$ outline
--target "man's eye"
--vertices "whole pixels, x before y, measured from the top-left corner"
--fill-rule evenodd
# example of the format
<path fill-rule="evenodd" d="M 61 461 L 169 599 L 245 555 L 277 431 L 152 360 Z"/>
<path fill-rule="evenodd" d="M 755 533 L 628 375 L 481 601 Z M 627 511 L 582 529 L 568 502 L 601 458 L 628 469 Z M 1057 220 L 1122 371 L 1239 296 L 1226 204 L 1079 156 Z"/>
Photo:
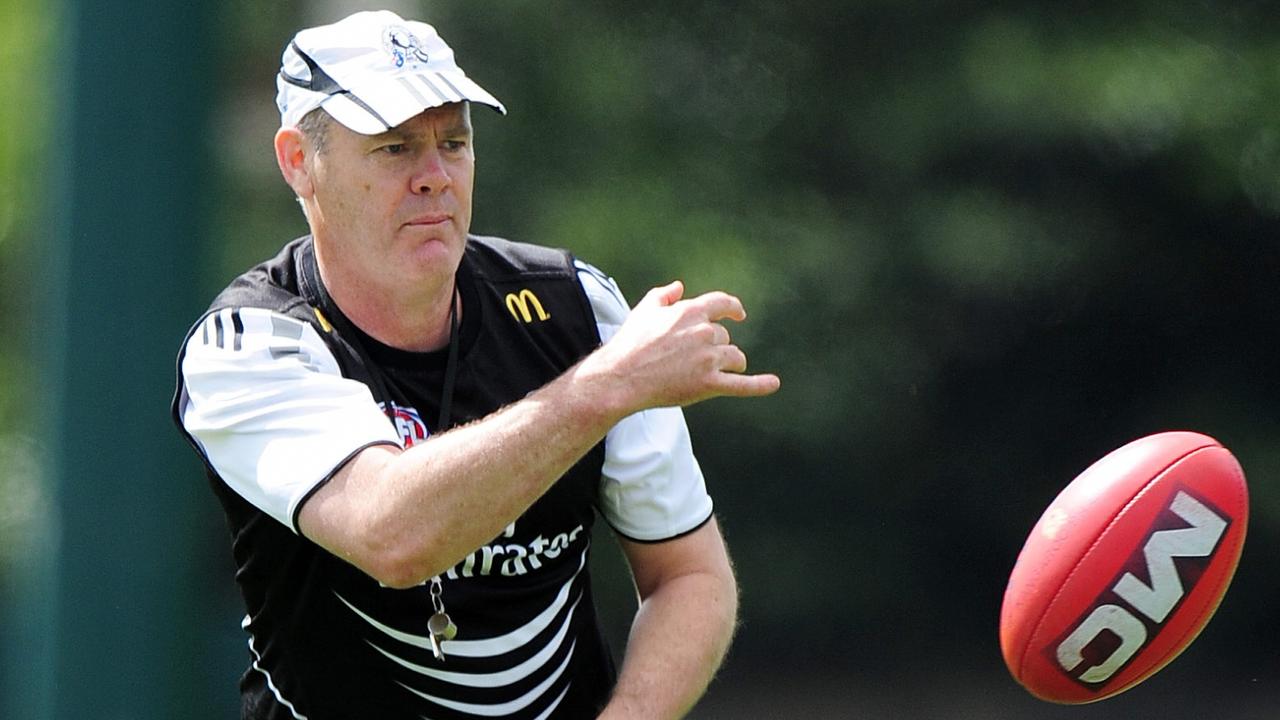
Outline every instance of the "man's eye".
<path fill-rule="evenodd" d="M 447 140 L 443 142 L 444 148 L 449 151 L 459 151 L 464 149 L 467 144 L 465 140 Z"/>
<path fill-rule="evenodd" d="M 406 149 L 406 145 L 402 143 L 392 143 L 381 147 L 381 151 L 391 155 L 398 155 L 403 153 Z"/>

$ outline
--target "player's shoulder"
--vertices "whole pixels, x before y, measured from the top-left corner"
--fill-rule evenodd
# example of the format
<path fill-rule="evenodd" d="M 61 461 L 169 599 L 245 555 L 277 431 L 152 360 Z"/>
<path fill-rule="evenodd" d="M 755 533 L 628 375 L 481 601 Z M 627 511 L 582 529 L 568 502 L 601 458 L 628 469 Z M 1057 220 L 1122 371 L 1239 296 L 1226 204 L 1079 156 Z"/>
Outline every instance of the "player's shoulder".
<path fill-rule="evenodd" d="M 589 300 L 599 322 L 611 325 L 620 325 L 629 312 L 629 306 L 621 290 L 615 280 L 595 266 L 579 259 L 575 259 L 574 264 L 580 284 Z"/>
<path fill-rule="evenodd" d="M 299 289 L 298 274 L 298 253 L 309 248 L 310 237 L 303 237 L 286 244 L 275 256 L 252 267 L 235 278 L 216 295 L 206 310 L 189 329 L 183 344 L 183 354 L 236 353 L 262 347 L 273 347 L 281 343 L 308 346 L 317 349 L 325 343 L 321 339 L 326 321 L 303 296 Z"/>
<path fill-rule="evenodd" d="M 625 297 L 614 280 L 599 268 L 574 256 L 569 250 L 516 241 L 490 236 L 471 235 L 468 239 L 468 258 L 474 274 L 500 285 L 518 280 L 566 280 L 570 285 L 580 287 L 594 312 L 597 321 L 619 325 L 629 310 Z"/>
<path fill-rule="evenodd" d="M 278 359 L 283 355 L 301 353 L 301 349 L 314 350 L 327 347 L 312 322 L 268 308 L 248 306 L 233 306 L 211 309 L 193 327 L 187 338 L 186 347 L 188 353 L 200 351 L 206 353 L 247 353 L 268 349 L 273 359 Z M 281 348 L 295 348 L 291 352 Z"/>
<path fill-rule="evenodd" d="M 474 272 L 481 276 L 499 282 L 516 277 L 538 276 L 543 277 L 572 277 L 574 272 L 572 255 L 568 250 L 491 236 L 469 235 L 467 246 L 467 256 Z"/>
<path fill-rule="evenodd" d="M 179 351 L 177 365 L 180 394 L 185 386 L 205 395 L 225 391 L 233 394 L 263 382 L 311 382 L 317 375 L 338 376 L 343 375 L 341 361 L 313 324 L 268 309 L 249 307 L 235 307 L 210 311 L 192 328 Z"/>
<path fill-rule="evenodd" d="M 275 256 L 252 267 L 235 278 L 215 296 L 208 309 L 210 313 L 226 308 L 252 307 L 269 310 L 285 315 L 306 315 L 308 306 L 299 289 L 299 253 L 310 248 L 310 237 L 306 236 L 287 243 Z"/>

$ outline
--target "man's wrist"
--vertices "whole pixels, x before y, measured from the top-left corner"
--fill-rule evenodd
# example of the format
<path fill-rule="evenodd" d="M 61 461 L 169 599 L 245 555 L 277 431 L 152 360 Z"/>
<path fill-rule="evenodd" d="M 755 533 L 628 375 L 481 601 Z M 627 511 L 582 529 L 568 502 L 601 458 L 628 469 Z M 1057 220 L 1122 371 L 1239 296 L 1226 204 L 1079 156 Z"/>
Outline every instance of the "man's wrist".
<path fill-rule="evenodd" d="M 568 370 L 560 379 L 563 386 L 555 389 L 562 394 L 561 400 L 571 407 L 573 415 L 587 428 L 607 431 L 624 418 L 640 409 L 628 397 L 626 379 L 609 372 L 600 362 L 597 354 L 593 353 Z"/>

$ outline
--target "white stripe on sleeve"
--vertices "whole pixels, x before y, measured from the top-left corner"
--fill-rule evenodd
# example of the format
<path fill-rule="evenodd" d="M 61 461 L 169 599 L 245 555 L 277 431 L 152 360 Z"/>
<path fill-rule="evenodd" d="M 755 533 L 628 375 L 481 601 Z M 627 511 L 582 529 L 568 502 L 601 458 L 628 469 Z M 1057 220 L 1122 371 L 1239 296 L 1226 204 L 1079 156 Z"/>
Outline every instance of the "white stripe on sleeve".
<path fill-rule="evenodd" d="M 399 444 L 398 435 L 364 384 L 342 376 L 336 359 L 311 324 L 262 309 L 242 308 L 214 312 L 188 339 L 181 367 L 187 399 L 180 412 L 183 426 L 199 444 L 212 467 L 229 487 L 260 509 L 296 531 L 293 521 L 300 502 L 359 448 L 378 443 Z"/>

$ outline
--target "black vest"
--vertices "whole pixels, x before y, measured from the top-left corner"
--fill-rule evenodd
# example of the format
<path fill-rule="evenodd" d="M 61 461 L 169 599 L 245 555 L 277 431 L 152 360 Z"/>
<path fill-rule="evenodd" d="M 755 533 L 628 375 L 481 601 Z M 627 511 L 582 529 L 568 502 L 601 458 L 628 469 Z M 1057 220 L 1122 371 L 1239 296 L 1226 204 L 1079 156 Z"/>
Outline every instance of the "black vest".
<path fill-rule="evenodd" d="M 239 584 L 246 604 L 252 643 L 251 666 L 242 680 L 243 718 L 375 718 L 475 718 L 451 703 L 493 705 L 537 697 L 527 705 L 501 717 L 534 719 L 563 694 L 553 718 L 591 718 L 607 699 L 616 674 L 593 607 L 587 557 L 604 452 L 600 443 L 574 466 L 505 533 L 458 564 L 443 577 L 443 601 L 459 629 L 457 640 L 494 638 L 524 626 L 568 589 L 567 599 L 544 634 L 498 657 L 451 656 L 440 666 L 428 650 L 378 630 L 361 613 L 399 632 L 425 638 L 432 609 L 429 584 L 408 590 L 390 590 L 270 517 L 233 492 L 209 467 L 210 479 L 228 517 Z M 546 384 L 600 344 L 594 315 L 567 252 L 472 235 L 457 275 L 463 310 L 458 336 L 456 370 L 448 426 L 478 419 Z M 326 341 L 346 376 L 365 383 L 405 438 L 448 429 L 437 427 L 448 352 L 412 353 L 382 345 L 348 323 L 319 283 L 310 237 L 291 242 L 273 259 L 236 278 L 214 301 L 209 312 L 230 307 L 261 307 L 310 323 Z M 460 673 L 498 673 L 520 665 L 545 646 L 571 613 L 568 635 L 545 666 L 513 684 L 479 689 L 451 683 L 413 669 L 413 665 Z M 179 379 L 175 420 L 183 390 Z"/>

